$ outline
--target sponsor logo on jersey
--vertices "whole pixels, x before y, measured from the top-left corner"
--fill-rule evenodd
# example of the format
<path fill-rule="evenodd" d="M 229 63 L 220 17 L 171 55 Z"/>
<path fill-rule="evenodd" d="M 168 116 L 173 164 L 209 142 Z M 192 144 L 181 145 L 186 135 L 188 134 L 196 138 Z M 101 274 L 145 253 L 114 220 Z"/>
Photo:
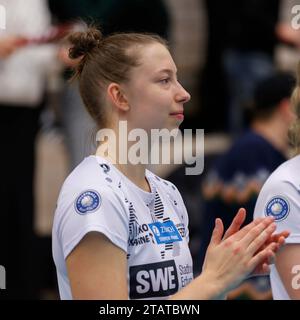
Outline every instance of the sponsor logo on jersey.
<path fill-rule="evenodd" d="M 184 264 L 186 265 L 179 265 L 179 272 L 181 284 L 182 287 L 184 287 L 190 283 L 193 279 L 193 269 L 192 265 L 188 264 Z"/>
<path fill-rule="evenodd" d="M 136 221 L 134 221 L 129 224 L 129 234 L 128 245 L 131 246 L 136 246 L 151 242 L 151 237 L 149 231 L 149 226 L 146 224 L 139 225 Z"/>
<path fill-rule="evenodd" d="M 289 202 L 284 198 L 285 197 L 280 196 L 276 196 L 271 199 L 267 204 L 265 208 L 265 215 L 274 217 L 276 222 L 284 220 L 288 215 L 290 210 Z"/>
<path fill-rule="evenodd" d="M 92 190 L 88 190 L 83 192 L 77 197 L 77 198 L 75 202 L 75 208 L 77 213 L 81 215 L 85 215 L 85 214 L 93 212 L 98 209 L 101 203 L 101 197 L 97 191 Z"/>
<path fill-rule="evenodd" d="M 151 243 L 151 236 L 148 234 L 144 235 L 143 235 L 133 239 L 129 239 L 128 241 L 128 245 L 131 246 L 135 246 L 142 245 L 147 243 Z"/>
<path fill-rule="evenodd" d="M 173 222 L 171 221 L 167 221 L 162 223 L 161 222 L 157 222 L 149 224 L 149 226 L 155 237 L 157 244 L 171 243 L 179 241 L 182 241 L 182 238 Z"/>
<path fill-rule="evenodd" d="M 174 259 L 169 261 L 133 266 L 129 267 L 130 285 L 130 299 L 139 299 L 155 297 L 162 297 L 171 295 L 177 292 L 179 287 L 178 280 L 178 276 L 176 267 Z"/>

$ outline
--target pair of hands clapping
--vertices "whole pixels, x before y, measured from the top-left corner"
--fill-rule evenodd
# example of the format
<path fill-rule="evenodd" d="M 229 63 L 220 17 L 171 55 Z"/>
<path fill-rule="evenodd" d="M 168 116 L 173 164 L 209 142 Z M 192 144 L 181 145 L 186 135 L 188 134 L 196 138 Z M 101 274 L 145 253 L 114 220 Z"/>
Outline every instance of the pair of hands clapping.
<path fill-rule="evenodd" d="M 223 237 L 224 231 L 224 227 L 221 219 L 216 219 L 215 227 L 207 250 L 202 273 L 220 286 L 219 291 L 224 294 L 240 284 L 245 278 L 252 274 L 263 274 L 269 272 L 269 265 L 271 261 L 275 259 L 275 255 L 278 250 L 284 243 L 289 234 L 288 230 L 273 236 L 276 226 L 272 217 L 262 218 L 257 219 L 241 229 L 240 228 L 244 221 L 246 216 L 246 209 L 240 209 L 234 219 L 231 225 Z"/>

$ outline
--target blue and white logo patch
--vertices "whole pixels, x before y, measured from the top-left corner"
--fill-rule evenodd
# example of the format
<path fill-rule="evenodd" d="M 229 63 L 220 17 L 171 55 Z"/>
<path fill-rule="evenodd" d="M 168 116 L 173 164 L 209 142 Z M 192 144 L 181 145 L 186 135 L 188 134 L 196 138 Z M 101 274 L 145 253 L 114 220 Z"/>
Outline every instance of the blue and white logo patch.
<path fill-rule="evenodd" d="M 290 206 L 288 201 L 284 198 L 281 196 L 276 196 L 271 199 L 267 204 L 265 210 L 265 215 L 274 217 L 276 222 L 284 220 L 288 215 L 290 210 Z"/>
<path fill-rule="evenodd" d="M 173 222 L 171 221 L 167 221 L 163 223 L 159 222 L 149 224 L 149 226 L 153 233 L 158 244 L 169 243 L 177 242 L 178 241 L 182 241 L 182 238 Z"/>
<path fill-rule="evenodd" d="M 78 214 L 83 215 L 93 212 L 100 206 L 101 202 L 101 197 L 97 191 L 91 190 L 87 190 L 80 194 L 77 198 L 75 202 L 75 208 Z"/>

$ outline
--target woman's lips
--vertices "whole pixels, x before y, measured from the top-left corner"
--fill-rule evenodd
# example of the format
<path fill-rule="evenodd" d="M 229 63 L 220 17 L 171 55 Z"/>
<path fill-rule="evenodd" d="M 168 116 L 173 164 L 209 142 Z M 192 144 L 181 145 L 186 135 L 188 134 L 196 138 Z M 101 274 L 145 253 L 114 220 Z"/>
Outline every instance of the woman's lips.
<path fill-rule="evenodd" d="M 182 120 L 184 119 L 184 115 L 183 112 L 173 112 L 175 113 L 171 113 L 170 115 L 177 118 L 177 119 Z"/>

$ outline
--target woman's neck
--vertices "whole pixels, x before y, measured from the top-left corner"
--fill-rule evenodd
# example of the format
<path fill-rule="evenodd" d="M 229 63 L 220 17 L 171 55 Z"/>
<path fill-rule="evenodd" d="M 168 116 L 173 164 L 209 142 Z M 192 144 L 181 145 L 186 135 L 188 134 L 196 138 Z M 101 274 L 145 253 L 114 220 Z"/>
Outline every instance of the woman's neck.
<path fill-rule="evenodd" d="M 278 121 L 271 121 L 267 124 L 264 122 L 259 121 L 255 121 L 252 125 L 252 129 L 258 133 L 262 136 L 277 149 L 282 152 L 282 153 L 287 154 L 288 150 L 287 127 L 280 120 Z"/>

